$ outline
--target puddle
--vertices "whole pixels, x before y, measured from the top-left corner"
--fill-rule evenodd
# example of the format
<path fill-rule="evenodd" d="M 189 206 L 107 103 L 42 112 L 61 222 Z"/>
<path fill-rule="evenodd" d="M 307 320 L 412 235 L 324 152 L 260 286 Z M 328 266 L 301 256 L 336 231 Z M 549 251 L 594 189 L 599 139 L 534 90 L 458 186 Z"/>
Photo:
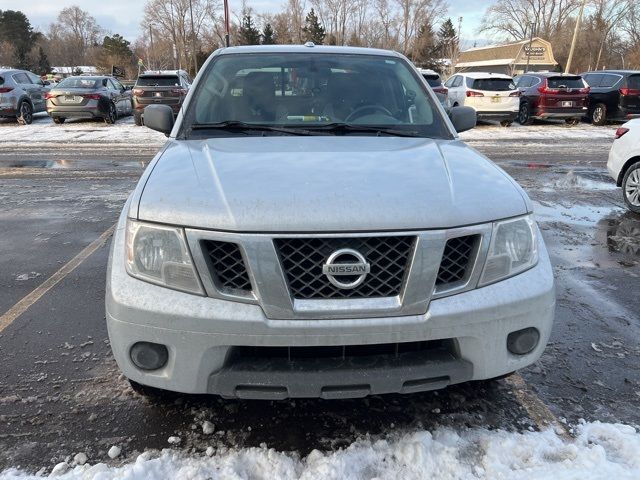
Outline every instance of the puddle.
<path fill-rule="evenodd" d="M 540 162 L 530 162 L 526 161 L 510 160 L 512 161 L 502 162 L 501 163 L 515 167 L 531 169 L 549 169 L 556 166 L 556 165 L 552 163 Z"/>
<path fill-rule="evenodd" d="M 622 210 L 618 207 L 612 207 L 588 205 L 576 205 L 566 206 L 558 204 L 547 204 L 546 202 L 534 201 L 534 212 L 537 218 L 541 222 L 551 222 L 556 221 L 583 226 L 592 226 L 604 218 Z"/>
<path fill-rule="evenodd" d="M 147 161 L 115 161 L 105 162 L 104 160 L 80 159 L 33 160 L 31 159 L 20 159 L 18 160 L 0 160 L 0 168 L 18 168 L 39 169 L 86 170 L 110 170 L 114 168 L 133 169 L 145 168 Z"/>
<path fill-rule="evenodd" d="M 640 256 L 640 216 L 631 212 L 627 212 L 621 216 L 603 219 L 598 224 L 600 228 L 606 231 L 606 243 L 609 251 L 621 253 L 634 256 Z"/>

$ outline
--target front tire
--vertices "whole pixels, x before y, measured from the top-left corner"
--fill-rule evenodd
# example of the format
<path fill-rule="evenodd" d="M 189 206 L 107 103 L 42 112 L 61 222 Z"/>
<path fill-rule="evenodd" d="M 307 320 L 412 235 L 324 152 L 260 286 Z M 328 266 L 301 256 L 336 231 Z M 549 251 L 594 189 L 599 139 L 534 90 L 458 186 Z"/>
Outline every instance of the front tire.
<path fill-rule="evenodd" d="M 640 162 L 637 162 L 630 167 L 626 172 L 623 178 L 622 183 L 623 196 L 625 203 L 630 210 L 636 213 L 640 213 Z"/>
<path fill-rule="evenodd" d="M 591 115 L 592 120 L 592 124 L 596 126 L 602 126 L 606 124 L 607 110 L 606 105 L 602 103 L 598 103 L 594 108 Z"/>
<path fill-rule="evenodd" d="M 109 105 L 109 109 L 107 114 L 104 118 L 105 123 L 111 125 L 116 123 L 117 117 L 117 112 L 115 104 L 111 102 Z"/>
<path fill-rule="evenodd" d="M 134 122 L 136 126 L 142 126 L 143 124 L 141 115 L 134 114 Z"/>
<path fill-rule="evenodd" d="M 518 118 L 518 122 L 522 125 L 530 125 L 533 123 L 533 119 L 531 117 L 531 113 L 529 104 L 527 102 L 523 102 L 520 107 Z"/>
<path fill-rule="evenodd" d="M 22 101 L 19 108 L 19 114 L 17 118 L 18 123 L 22 125 L 30 125 L 33 120 L 33 109 L 30 103 L 26 101 Z"/>
<path fill-rule="evenodd" d="M 59 124 L 59 125 L 64 123 L 66 119 L 67 118 L 61 117 L 53 117 L 53 121 L 55 124 Z"/>

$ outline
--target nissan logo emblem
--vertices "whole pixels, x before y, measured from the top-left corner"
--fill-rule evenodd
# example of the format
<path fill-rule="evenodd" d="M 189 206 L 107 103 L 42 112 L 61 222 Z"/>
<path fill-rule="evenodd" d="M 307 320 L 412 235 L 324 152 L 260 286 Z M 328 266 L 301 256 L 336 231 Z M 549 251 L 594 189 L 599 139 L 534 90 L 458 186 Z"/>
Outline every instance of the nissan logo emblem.
<path fill-rule="evenodd" d="M 331 254 L 322 268 L 323 273 L 333 285 L 341 289 L 353 289 L 362 284 L 370 272 L 370 265 L 362 254 L 355 250 L 351 249 L 341 249 Z M 350 281 L 341 281 L 341 277 L 352 277 L 348 279 Z"/>

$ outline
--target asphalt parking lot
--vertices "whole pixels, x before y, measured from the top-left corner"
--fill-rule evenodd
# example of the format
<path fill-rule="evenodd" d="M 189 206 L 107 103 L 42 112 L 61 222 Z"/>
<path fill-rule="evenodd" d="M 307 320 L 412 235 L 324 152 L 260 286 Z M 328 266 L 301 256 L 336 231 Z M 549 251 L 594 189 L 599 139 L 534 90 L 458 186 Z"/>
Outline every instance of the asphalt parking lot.
<path fill-rule="evenodd" d="M 0 328 L 0 469 L 10 465 L 29 469 L 54 464 L 82 450 L 94 461 L 108 461 L 107 451 L 111 445 L 121 445 L 125 459 L 147 448 L 166 448 L 169 436 L 180 437 L 178 448 L 193 452 L 213 443 L 219 448 L 266 444 L 279 450 L 307 453 L 313 449 L 336 449 L 367 433 L 373 436 L 400 429 L 441 426 L 501 428 L 511 430 L 535 429 L 557 421 L 568 430 L 582 419 L 640 425 L 640 362 L 638 298 L 640 293 L 640 217 L 624 210 L 621 194 L 604 169 L 613 134 L 613 128 L 546 124 L 506 129 L 484 125 L 462 137 L 509 172 L 531 195 L 556 273 L 558 309 L 551 343 L 540 361 L 511 379 L 454 386 L 443 391 L 407 396 L 388 396 L 346 401 L 303 400 L 278 402 L 229 401 L 207 396 L 168 395 L 151 401 L 135 393 L 120 374 L 111 355 L 104 319 L 103 298 L 110 229 L 147 162 L 162 143 L 162 136 L 137 132 L 129 118 L 112 127 L 95 122 L 73 122 L 57 130 L 41 127 L 42 136 L 29 138 L 28 128 L 0 122 Z M 202 430 L 204 420 L 214 424 L 214 433 L 205 435 Z M 47 119 L 42 117 L 33 124 L 40 127 Z"/>

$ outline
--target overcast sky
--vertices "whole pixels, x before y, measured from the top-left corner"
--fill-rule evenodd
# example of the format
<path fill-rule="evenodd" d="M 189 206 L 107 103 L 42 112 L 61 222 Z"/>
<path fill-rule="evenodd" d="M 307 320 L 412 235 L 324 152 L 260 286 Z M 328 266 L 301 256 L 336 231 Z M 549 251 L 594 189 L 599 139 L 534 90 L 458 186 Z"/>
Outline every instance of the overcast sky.
<path fill-rule="evenodd" d="M 0 0 L 0 10 L 20 10 L 28 16 L 32 25 L 40 31 L 46 31 L 50 23 L 54 21 L 59 11 L 65 7 L 73 5 L 78 5 L 95 17 L 100 26 L 113 33 L 118 33 L 133 42 L 139 34 L 139 26 L 142 15 L 145 0 L 27 0 L 22 2 L 14 0 Z M 453 18 L 457 29 L 457 20 L 459 16 L 463 16 L 462 36 L 464 40 L 471 40 L 478 37 L 476 31 L 485 8 L 490 2 L 480 2 L 476 0 L 449 0 L 450 7 L 448 14 Z M 279 11 L 285 0 L 248 0 L 248 4 L 258 13 Z M 230 0 L 230 6 L 232 10 L 240 7 L 241 0 Z"/>

